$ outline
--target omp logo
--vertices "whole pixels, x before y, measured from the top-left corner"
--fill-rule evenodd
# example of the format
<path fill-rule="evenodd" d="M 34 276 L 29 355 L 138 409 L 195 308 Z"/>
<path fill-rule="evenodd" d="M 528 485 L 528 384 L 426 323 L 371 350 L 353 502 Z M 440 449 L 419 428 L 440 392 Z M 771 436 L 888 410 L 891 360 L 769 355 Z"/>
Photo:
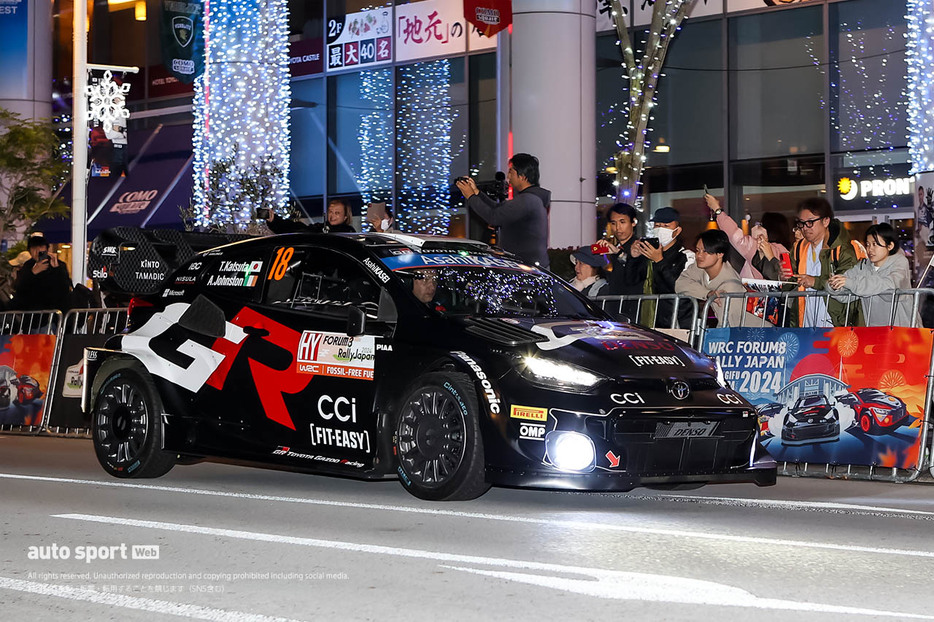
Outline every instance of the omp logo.
<path fill-rule="evenodd" d="M 547 421 L 547 409 L 543 408 L 529 407 L 513 405 L 510 410 L 510 417 L 513 418 L 530 420 L 535 421 Z"/>
<path fill-rule="evenodd" d="M 545 433 L 545 424 L 529 423 L 522 423 L 519 427 L 519 435 L 521 439 L 532 440 L 543 440 Z"/>

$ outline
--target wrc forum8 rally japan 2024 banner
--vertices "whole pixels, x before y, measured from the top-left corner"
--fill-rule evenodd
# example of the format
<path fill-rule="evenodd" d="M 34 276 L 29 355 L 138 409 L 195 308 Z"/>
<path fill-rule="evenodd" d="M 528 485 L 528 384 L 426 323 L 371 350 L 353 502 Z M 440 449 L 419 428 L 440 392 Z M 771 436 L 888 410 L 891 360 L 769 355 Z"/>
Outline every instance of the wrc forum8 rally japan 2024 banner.
<path fill-rule="evenodd" d="M 791 329 L 771 328 L 724 328 L 707 330 L 703 351 L 717 359 L 729 384 L 757 408 L 762 444 L 777 461 L 884 466 L 909 469 L 917 465 L 933 336 L 929 329 L 876 327 Z"/>

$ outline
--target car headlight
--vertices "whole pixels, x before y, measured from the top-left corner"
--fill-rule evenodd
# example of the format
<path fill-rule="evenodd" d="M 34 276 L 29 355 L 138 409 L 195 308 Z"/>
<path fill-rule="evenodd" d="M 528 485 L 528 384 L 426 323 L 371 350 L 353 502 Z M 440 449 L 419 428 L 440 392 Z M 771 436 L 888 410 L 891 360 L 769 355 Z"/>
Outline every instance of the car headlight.
<path fill-rule="evenodd" d="M 560 362 L 545 358 L 540 358 L 533 356 L 526 356 L 519 364 L 519 373 L 531 381 L 547 385 L 551 388 L 566 389 L 579 391 L 590 389 L 605 379 L 605 377 L 572 364 Z"/>
<path fill-rule="evenodd" d="M 593 470 L 595 463 L 595 447 L 592 440 L 587 436 L 578 432 L 566 431 L 550 431 L 545 437 L 546 453 L 555 467 L 562 471 L 581 472 L 587 472 Z"/>

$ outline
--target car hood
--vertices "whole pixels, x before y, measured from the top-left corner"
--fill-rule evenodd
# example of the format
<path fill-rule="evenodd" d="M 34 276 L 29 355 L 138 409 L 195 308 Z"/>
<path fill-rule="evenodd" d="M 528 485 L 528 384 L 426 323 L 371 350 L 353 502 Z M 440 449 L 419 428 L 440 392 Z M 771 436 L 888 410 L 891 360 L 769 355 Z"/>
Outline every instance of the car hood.
<path fill-rule="evenodd" d="M 492 341 L 498 341 L 507 345 L 527 344 L 541 356 L 550 357 L 581 366 L 609 377 L 624 375 L 630 376 L 693 373 L 716 374 L 714 361 L 683 343 L 659 333 L 630 325 L 611 321 L 521 318 L 499 318 L 495 319 L 472 320 L 468 331 Z"/>

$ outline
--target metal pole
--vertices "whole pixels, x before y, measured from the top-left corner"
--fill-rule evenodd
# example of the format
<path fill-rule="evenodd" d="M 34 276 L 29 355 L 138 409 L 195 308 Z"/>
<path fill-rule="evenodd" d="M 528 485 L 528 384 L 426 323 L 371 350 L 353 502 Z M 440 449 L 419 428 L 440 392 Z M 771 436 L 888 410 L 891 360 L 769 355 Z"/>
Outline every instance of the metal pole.
<path fill-rule="evenodd" d="M 72 207 L 72 251 L 71 274 L 73 282 L 82 284 L 86 282 L 86 260 L 87 234 L 86 225 L 87 209 L 86 205 L 87 175 L 87 144 L 88 130 L 86 89 L 87 85 L 87 0 L 74 0 L 73 29 L 73 79 L 72 84 L 73 106 L 73 126 Z"/>

